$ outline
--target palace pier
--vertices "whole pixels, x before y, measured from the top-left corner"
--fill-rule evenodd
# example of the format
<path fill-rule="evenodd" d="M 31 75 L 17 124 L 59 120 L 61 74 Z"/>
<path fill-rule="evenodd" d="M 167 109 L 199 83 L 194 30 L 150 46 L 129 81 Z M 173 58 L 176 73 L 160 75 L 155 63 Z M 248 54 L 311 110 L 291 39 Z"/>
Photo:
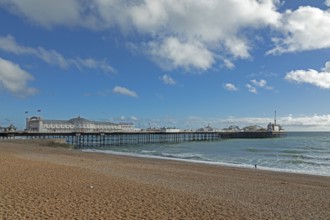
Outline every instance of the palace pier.
<path fill-rule="evenodd" d="M 101 147 L 110 146 L 136 145 L 176 143 L 198 141 L 214 141 L 233 138 L 273 138 L 286 136 L 286 134 L 280 125 L 276 124 L 276 118 L 274 124 L 269 123 L 266 129 L 256 125 L 246 127 L 240 130 L 238 126 L 230 126 L 229 128 L 221 130 L 215 130 L 209 126 L 193 131 L 184 131 L 174 128 L 151 129 L 143 130 L 134 128 L 134 125 L 130 123 L 117 123 L 93 121 L 78 116 L 69 120 L 48 120 L 35 116 L 26 119 L 26 129 L 23 131 L 16 131 L 16 128 L 12 125 L 4 129 L 0 129 L 0 139 L 61 139 L 61 141 L 74 146 L 76 148 Z"/>
<path fill-rule="evenodd" d="M 28 132 L 26 131 L 22 132 L 16 131 L 18 132 L 0 132 L 0 139 L 64 139 L 66 143 L 72 145 L 76 148 L 101 147 L 108 146 L 136 145 L 151 144 L 179 143 L 183 142 L 202 141 L 214 141 L 232 138 L 271 138 L 282 137 L 287 134 L 284 132 L 265 131 L 249 132 L 244 131 L 232 132 L 199 132 L 195 131 L 175 132 L 144 132 L 140 131 L 136 132 Z"/>

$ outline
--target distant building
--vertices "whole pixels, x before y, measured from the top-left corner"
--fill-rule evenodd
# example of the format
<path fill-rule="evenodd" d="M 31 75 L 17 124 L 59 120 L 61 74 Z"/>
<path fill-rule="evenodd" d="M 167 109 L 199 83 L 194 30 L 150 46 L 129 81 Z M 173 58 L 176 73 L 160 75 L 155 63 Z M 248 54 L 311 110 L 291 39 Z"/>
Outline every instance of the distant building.
<path fill-rule="evenodd" d="M 181 130 L 177 128 L 164 127 L 160 128 L 150 127 L 142 130 L 148 132 L 154 133 L 152 132 L 167 132 L 171 133 L 176 132 L 181 132 Z"/>
<path fill-rule="evenodd" d="M 217 131 L 217 130 L 213 128 L 209 125 L 208 126 L 197 129 L 198 132 L 213 132 Z"/>
<path fill-rule="evenodd" d="M 7 127 L 1 127 L 0 125 L 0 132 L 14 132 L 18 129 L 12 124 L 11 124 Z"/>
<path fill-rule="evenodd" d="M 181 130 L 177 128 L 168 128 L 170 127 L 166 128 L 164 127 L 159 130 L 162 132 L 170 132 L 171 133 L 176 132 L 180 132 Z"/>
<path fill-rule="evenodd" d="M 161 132 L 161 128 L 152 127 L 148 127 L 150 128 L 143 129 L 143 131 L 152 132 Z"/>
<path fill-rule="evenodd" d="M 235 125 L 231 125 L 227 128 L 222 129 L 222 131 L 231 132 L 237 132 L 242 130 L 238 127 L 240 126 Z"/>
<path fill-rule="evenodd" d="M 267 126 L 267 130 L 270 131 L 283 131 L 284 130 L 281 125 L 273 123 L 269 123 Z"/>
<path fill-rule="evenodd" d="M 123 131 L 127 132 L 134 131 L 134 125 L 131 123 L 119 123 L 105 122 L 93 121 L 80 117 L 73 118 L 69 120 L 47 120 L 40 117 L 31 117 L 26 119 L 26 130 L 36 132 L 108 132 Z"/>

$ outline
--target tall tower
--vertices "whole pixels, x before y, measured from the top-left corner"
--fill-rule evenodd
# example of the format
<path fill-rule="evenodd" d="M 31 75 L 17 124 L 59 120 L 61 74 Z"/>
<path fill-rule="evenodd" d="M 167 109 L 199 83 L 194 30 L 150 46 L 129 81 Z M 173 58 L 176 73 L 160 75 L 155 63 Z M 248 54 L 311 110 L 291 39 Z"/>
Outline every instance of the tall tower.
<path fill-rule="evenodd" d="M 274 122 L 274 126 L 276 126 L 276 111 L 275 109 Z"/>

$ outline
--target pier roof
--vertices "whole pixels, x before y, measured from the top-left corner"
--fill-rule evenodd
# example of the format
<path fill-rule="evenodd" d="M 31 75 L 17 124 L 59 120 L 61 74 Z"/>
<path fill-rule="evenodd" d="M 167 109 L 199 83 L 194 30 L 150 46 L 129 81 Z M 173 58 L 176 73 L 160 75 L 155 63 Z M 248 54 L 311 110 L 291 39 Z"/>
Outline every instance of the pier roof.
<path fill-rule="evenodd" d="M 86 119 L 79 116 L 75 118 L 73 118 L 67 121 L 73 124 L 83 124 L 92 123 L 91 121 Z"/>

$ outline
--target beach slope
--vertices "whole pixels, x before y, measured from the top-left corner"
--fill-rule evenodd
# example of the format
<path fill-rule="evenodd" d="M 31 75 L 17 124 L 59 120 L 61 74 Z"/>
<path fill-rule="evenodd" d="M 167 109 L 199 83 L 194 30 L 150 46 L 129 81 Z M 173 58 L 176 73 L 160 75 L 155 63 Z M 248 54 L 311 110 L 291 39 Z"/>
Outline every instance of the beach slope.
<path fill-rule="evenodd" d="M 10 141 L 0 141 L 0 219 L 176 219 L 330 219 L 330 177 L 294 174 L 263 171 L 256 169 L 243 169 L 174 161 L 120 156 L 92 153 L 86 153 L 76 150 L 53 147 L 44 147 L 38 144 Z"/>

